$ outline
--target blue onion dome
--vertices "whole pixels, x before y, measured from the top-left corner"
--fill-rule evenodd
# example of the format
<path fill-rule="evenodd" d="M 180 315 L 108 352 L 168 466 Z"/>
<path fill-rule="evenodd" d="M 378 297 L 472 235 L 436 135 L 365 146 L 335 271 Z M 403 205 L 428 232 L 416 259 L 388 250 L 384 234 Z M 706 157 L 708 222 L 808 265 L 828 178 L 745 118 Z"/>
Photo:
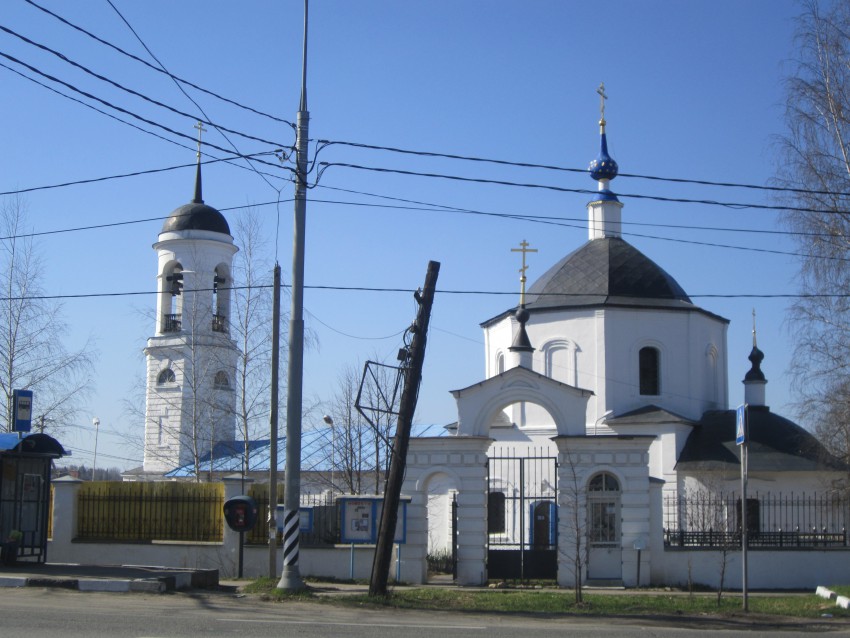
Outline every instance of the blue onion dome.
<path fill-rule="evenodd" d="M 592 178 L 597 181 L 614 179 L 618 173 L 618 167 L 617 163 L 608 153 L 606 133 L 604 131 L 604 120 L 602 121 L 601 146 L 600 152 L 596 159 L 591 161 L 588 169 Z"/>

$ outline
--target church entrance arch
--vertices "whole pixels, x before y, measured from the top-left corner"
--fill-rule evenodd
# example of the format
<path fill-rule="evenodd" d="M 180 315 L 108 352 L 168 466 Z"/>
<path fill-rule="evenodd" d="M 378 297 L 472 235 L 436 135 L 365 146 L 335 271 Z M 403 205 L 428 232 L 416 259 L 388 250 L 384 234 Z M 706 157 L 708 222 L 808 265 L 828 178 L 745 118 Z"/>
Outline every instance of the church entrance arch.
<path fill-rule="evenodd" d="M 587 525 L 588 553 L 587 574 L 588 580 L 622 580 L 622 564 L 620 494 L 620 483 L 614 475 L 607 472 L 602 472 L 593 476 L 588 484 L 587 499 Z"/>
<path fill-rule="evenodd" d="M 488 578 L 504 580 L 557 579 L 557 457 L 542 454 L 522 456 L 505 455 L 488 457 L 488 539 L 487 568 Z"/>

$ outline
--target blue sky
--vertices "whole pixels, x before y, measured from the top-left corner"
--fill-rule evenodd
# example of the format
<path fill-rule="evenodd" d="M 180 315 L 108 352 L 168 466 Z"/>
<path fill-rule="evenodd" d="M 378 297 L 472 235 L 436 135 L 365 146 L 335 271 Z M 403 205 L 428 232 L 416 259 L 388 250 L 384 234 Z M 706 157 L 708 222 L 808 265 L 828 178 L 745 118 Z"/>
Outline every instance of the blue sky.
<path fill-rule="evenodd" d="M 454 1 L 407 2 L 326 0 L 311 5 L 307 86 L 312 138 L 583 169 L 598 151 L 599 83 L 606 82 L 609 149 L 623 173 L 766 185 L 775 169 L 776 137 L 783 132 L 783 78 L 793 71 L 795 2 L 780 0 L 690 2 Z M 308 197 L 306 285 L 410 289 L 422 285 L 428 260 L 441 261 L 439 291 L 518 292 L 518 255 L 509 251 L 525 238 L 540 252 L 529 257 L 529 282 L 586 240 L 586 195 L 329 167 Z M 651 181 L 620 176 L 611 187 L 622 196 L 625 237 L 672 274 L 699 305 L 729 319 L 730 405 L 741 402 L 755 307 L 770 406 L 781 413 L 790 401 L 786 371 L 794 343 L 785 321 L 788 299 L 753 299 L 752 294 L 794 294 L 796 258 L 758 250 L 794 251 L 793 243 L 784 235 L 740 232 L 781 230 L 778 212 L 658 201 L 624 196 L 630 194 L 757 204 L 774 203 L 762 192 Z M 147 46 L 173 74 L 255 109 L 293 122 L 299 105 L 302 1 L 112 1 Z M 180 144 L 152 136 L 79 105 L 0 66 L 0 192 L 192 163 L 195 157 L 191 142 L 138 121 L 134 123 Z M 92 416 L 101 418 L 98 466 L 132 467 L 142 460 L 121 438 L 140 434 L 144 424 L 123 414 L 122 401 L 144 374 L 141 349 L 152 330 L 153 294 L 65 300 L 69 348 L 96 335 L 100 353 L 90 411 L 66 434 L 76 462 L 90 462 L 93 439 Z M 320 342 L 305 358 L 305 403 L 331 399 L 340 368 L 375 356 L 392 358 L 416 310 L 409 293 L 314 290 L 305 293 L 306 321 Z M 51 235 L 39 242 L 47 261 L 43 284 L 52 295 L 141 292 L 155 289 L 158 220 L 116 227 Z M 35 231 L 164 217 L 192 197 L 193 169 L 186 169 L 25 193 Z M 517 303 L 511 295 L 437 294 L 416 423 L 442 425 L 456 418 L 450 391 L 481 380 L 484 368 L 480 322 Z M 168 79 L 81 34 L 22 0 L 6 0 L 0 24 L 117 82 L 196 117 L 199 111 Z M 285 169 L 262 165 L 271 185 L 249 169 L 218 163 L 204 168 L 204 199 L 234 220 L 241 206 L 256 204 L 289 282 L 292 234 L 292 187 Z M 596 188 L 587 175 L 406 155 L 335 145 L 320 150 L 317 161 L 582 189 Z M 0 51 L 115 105 L 191 137 L 194 120 L 141 101 L 2 31 Z M 295 141 L 290 127 L 187 88 L 213 122 L 274 144 L 229 135 L 241 153 L 267 152 Z M 150 56 L 106 0 L 35 0 L 43 7 L 148 61 Z M 560 225 L 439 210 L 438 206 L 510 215 L 559 217 Z M 435 205 L 428 211 L 375 207 L 397 203 L 389 197 Z M 0 62 L 63 91 L 73 93 L 3 57 Z M 204 139 L 223 148 L 229 143 L 211 130 Z M 321 410 L 304 425 L 320 427 Z"/>

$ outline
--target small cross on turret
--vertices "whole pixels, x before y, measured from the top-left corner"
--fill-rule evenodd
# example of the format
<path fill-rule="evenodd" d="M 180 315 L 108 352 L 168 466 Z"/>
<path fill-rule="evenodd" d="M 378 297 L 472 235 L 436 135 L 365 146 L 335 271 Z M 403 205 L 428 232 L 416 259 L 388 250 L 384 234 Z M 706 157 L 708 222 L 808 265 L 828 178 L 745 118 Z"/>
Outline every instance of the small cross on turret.
<path fill-rule="evenodd" d="M 201 154 L 202 137 L 202 133 L 208 131 L 203 126 L 203 122 L 199 121 L 193 126 L 198 130 L 198 134 L 197 147 L 198 145 L 197 156 L 198 160 L 200 160 Z"/>
<path fill-rule="evenodd" d="M 602 82 L 596 92 L 600 95 L 600 117 L 599 124 L 601 128 L 599 132 L 604 133 L 605 129 L 606 122 L 604 117 L 605 105 L 605 100 L 609 99 L 605 91 L 604 82 Z"/>
<path fill-rule="evenodd" d="M 522 266 L 519 270 L 521 275 L 520 279 L 521 287 L 520 305 L 525 305 L 525 286 L 527 279 L 525 274 L 528 268 L 526 261 L 526 253 L 538 253 L 537 249 L 528 248 L 530 245 L 525 239 L 520 244 L 520 248 L 512 248 L 511 252 L 518 252 L 522 253 Z"/>

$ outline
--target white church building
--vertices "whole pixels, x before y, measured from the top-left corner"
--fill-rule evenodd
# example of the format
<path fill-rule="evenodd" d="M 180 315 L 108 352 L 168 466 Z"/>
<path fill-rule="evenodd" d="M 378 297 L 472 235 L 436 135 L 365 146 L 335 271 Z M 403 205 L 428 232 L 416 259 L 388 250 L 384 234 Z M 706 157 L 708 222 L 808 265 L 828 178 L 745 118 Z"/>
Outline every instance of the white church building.
<path fill-rule="evenodd" d="M 588 241 L 557 262 L 523 294 L 521 304 L 483 322 L 485 378 L 453 393 L 457 403 L 457 420 L 446 437 L 411 439 L 403 494 L 409 495 L 406 556 L 453 552 L 459 584 L 480 584 L 497 579 L 553 578 L 566 587 L 581 583 L 615 583 L 627 586 L 705 584 L 735 588 L 742 586 L 741 539 L 743 513 L 749 538 L 749 588 L 791 588 L 850 582 L 850 548 L 846 539 L 848 471 L 803 428 L 770 411 L 754 328 L 752 353 L 732 353 L 741 360 L 749 416 L 747 509 L 741 507 L 741 474 L 736 436 L 736 410 L 729 409 L 727 320 L 694 304 L 673 277 L 620 236 L 623 206 L 610 187 L 619 169 L 608 153 L 603 110 L 600 154 L 590 165 L 590 175 L 598 184 L 598 194 L 588 205 Z"/>

